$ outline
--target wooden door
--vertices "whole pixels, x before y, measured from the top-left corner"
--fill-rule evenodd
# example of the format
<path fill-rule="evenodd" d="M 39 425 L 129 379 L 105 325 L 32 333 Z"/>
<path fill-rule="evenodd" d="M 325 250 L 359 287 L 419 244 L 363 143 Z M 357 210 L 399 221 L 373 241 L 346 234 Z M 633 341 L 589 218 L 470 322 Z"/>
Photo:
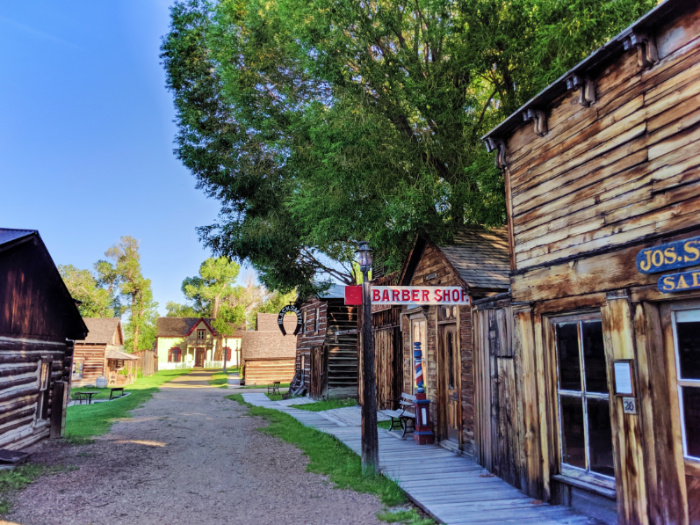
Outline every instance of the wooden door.
<path fill-rule="evenodd" d="M 439 394 L 440 400 L 438 409 L 439 429 L 440 438 L 459 443 L 462 430 L 462 413 L 461 409 L 460 380 L 461 364 L 456 324 L 440 325 L 440 341 Z"/>
<path fill-rule="evenodd" d="M 324 346 L 316 346 L 311 348 L 310 357 L 310 371 L 309 394 L 311 398 L 318 398 L 323 395 L 325 386 L 326 370 L 325 350 Z"/>
<path fill-rule="evenodd" d="M 195 360 L 195 367 L 202 367 L 204 366 L 204 362 L 205 350 L 203 349 L 196 349 Z"/>

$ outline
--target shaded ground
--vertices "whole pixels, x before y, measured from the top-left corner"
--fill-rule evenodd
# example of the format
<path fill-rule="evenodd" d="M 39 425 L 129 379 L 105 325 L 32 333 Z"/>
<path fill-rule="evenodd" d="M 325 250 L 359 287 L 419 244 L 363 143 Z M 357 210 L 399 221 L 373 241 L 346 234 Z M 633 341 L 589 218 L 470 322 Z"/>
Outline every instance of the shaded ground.
<path fill-rule="evenodd" d="M 42 478 L 14 497 L 15 510 L 5 518 L 21 524 L 207 524 L 230 523 L 260 524 L 295 523 L 322 524 L 380 524 L 375 515 L 383 507 L 374 496 L 336 489 L 322 476 L 306 472 L 307 458 L 295 447 L 254 430 L 266 422 L 245 415 L 247 409 L 225 398 L 230 391 L 209 386 L 210 372 L 194 372 L 164 385 L 144 407 L 133 411 L 133 418 L 116 423 L 108 434 L 99 438 L 94 445 L 70 446 L 54 442 L 46 442 L 34 448 L 33 460 L 50 464 L 60 463 L 80 467 L 74 471 Z"/>

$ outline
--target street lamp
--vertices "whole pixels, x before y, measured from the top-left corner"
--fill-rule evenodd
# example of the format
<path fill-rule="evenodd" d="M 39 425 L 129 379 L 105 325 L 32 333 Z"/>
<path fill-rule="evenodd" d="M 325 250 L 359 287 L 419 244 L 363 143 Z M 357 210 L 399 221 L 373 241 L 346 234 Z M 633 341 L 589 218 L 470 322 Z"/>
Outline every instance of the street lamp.
<path fill-rule="evenodd" d="M 362 370 L 363 384 L 362 423 L 362 469 L 364 474 L 377 474 L 379 465 L 378 452 L 377 407 L 374 346 L 372 328 L 371 294 L 369 276 L 372 264 L 371 250 L 367 241 L 359 241 L 357 247 L 358 261 L 363 277 L 362 288 L 363 292 L 362 299 L 363 321 L 362 326 Z"/>

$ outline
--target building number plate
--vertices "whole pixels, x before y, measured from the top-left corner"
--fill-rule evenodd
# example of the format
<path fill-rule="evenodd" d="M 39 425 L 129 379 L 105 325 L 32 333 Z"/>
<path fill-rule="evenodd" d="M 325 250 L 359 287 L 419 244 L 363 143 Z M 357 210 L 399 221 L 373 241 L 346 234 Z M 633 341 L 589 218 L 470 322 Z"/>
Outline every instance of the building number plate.
<path fill-rule="evenodd" d="M 635 398 L 633 397 L 623 397 L 622 402 L 623 400 L 623 409 L 625 414 L 636 414 L 636 405 Z"/>

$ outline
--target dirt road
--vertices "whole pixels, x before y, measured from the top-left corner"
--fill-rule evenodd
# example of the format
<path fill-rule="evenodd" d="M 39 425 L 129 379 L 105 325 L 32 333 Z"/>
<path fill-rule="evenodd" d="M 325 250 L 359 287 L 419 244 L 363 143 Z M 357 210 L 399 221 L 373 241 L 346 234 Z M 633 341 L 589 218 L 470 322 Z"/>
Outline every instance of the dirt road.
<path fill-rule="evenodd" d="M 307 458 L 293 446 L 254 430 L 266 424 L 263 419 L 246 416 L 246 408 L 226 398 L 232 391 L 208 386 L 209 372 L 195 372 L 165 384 L 145 406 L 133 412 L 133 418 L 116 423 L 110 432 L 91 445 L 75 446 L 46 442 L 35 449 L 33 460 L 50 464 L 75 465 L 79 470 L 44 477 L 17 495 L 13 512 L 5 518 L 24 525 L 65 524 L 247 524 L 369 524 L 380 523 L 375 515 L 383 507 L 374 496 L 336 489 L 322 476 L 306 472 Z"/>

